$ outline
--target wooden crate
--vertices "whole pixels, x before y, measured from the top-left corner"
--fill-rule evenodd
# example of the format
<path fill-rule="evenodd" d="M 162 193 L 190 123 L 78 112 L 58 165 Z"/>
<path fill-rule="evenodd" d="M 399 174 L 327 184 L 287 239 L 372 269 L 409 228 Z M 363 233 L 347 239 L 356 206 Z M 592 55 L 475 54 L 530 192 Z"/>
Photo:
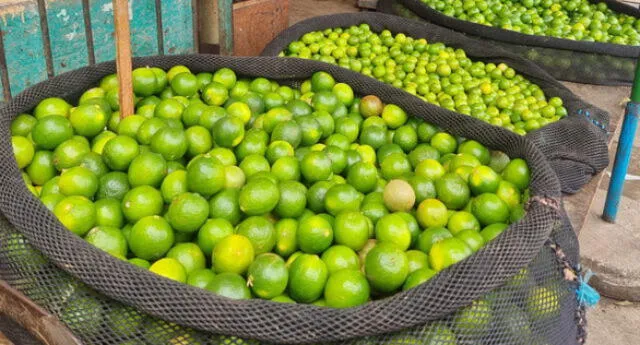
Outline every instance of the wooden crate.
<path fill-rule="evenodd" d="M 236 3 L 233 6 L 233 23 L 234 55 L 245 56 L 255 56 L 260 54 L 266 45 L 288 26 L 288 0 L 249 0 Z"/>
<path fill-rule="evenodd" d="M 111 60 L 115 58 L 112 0 L 0 0 L 0 75 L 2 79 L 0 100 L 8 100 L 13 95 L 36 83 L 61 73 L 95 63 Z M 132 49 L 135 56 L 140 56 L 187 53 L 196 51 L 197 34 L 194 6 L 195 0 L 129 0 L 130 8 Z"/>

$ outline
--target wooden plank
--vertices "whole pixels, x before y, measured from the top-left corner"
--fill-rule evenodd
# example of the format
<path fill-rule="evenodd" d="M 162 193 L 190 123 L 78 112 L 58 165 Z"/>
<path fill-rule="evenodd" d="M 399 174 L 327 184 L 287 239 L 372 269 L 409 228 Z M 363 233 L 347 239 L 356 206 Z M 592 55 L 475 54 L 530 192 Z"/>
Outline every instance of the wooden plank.
<path fill-rule="evenodd" d="M 43 39 L 36 1 L 27 1 L 19 4 L 0 8 L 0 30 L 2 30 L 7 70 L 10 82 L 10 88 L 13 95 L 47 78 L 47 71 L 45 58 L 43 54 Z"/>
<path fill-rule="evenodd" d="M 82 0 L 46 0 L 46 6 L 49 30 L 49 34 L 53 65 L 54 75 L 85 66 L 89 63 L 84 22 Z"/>
<path fill-rule="evenodd" d="M 233 26 L 234 55 L 247 56 L 255 56 L 260 54 L 266 45 L 282 31 L 287 28 L 288 22 L 288 0 L 251 0 L 238 3 L 234 5 L 233 12 L 234 21 Z"/>
<path fill-rule="evenodd" d="M 231 55 L 233 52 L 233 47 L 234 43 L 233 38 L 233 7 L 232 0 L 215 0 L 217 4 L 218 24 L 218 32 L 220 51 L 220 55 Z"/>
<path fill-rule="evenodd" d="M 162 4 L 161 12 L 162 16 L 162 30 L 164 41 L 164 49 L 163 53 L 168 55 L 189 53 L 195 51 L 195 46 L 193 34 L 192 0 L 164 0 Z"/>
<path fill-rule="evenodd" d="M 159 55 L 157 35 L 156 10 L 155 1 L 145 0 L 131 0 L 129 3 L 129 18 L 134 20 L 131 21 L 131 30 L 132 50 L 134 56 L 140 56 Z"/>
<path fill-rule="evenodd" d="M 124 118 L 133 114 L 134 107 L 133 102 L 132 73 L 131 34 L 127 0 L 113 0 L 114 10 L 114 21 L 116 33 L 116 38 L 117 70 L 119 86 L 120 117 Z"/>

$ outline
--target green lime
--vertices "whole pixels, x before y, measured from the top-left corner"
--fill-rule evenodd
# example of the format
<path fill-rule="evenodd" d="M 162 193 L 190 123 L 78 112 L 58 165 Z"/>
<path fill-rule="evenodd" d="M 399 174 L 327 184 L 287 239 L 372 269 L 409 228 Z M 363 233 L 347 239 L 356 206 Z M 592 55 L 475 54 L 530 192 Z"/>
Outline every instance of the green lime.
<path fill-rule="evenodd" d="M 508 225 L 503 223 L 495 223 L 484 227 L 480 233 L 480 234 L 483 238 L 485 243 L 487 243 L 491 241 L 501 234 L 504 230 L 508 228 Z"/>
<path fill-rule="evenodd" d="M 134 265 L 144 269 L 147 270 L 150 268 L 151 264 L 149 261 L 143 259 L 137 258 L 131 258 L 133 259 L 129 259 L 128 262 Z"/>
<path fill-rule="evenodd" d="M 417 248 L 428 255 L 433 245 L 434 244 L 444 239 L 454 237 L 446 228 L 442 227 L 432 227 L 428 228 L 421 233 L 418 239 Z"/>
<path fill-rule="evenodd" d="M 113 170 L 123 171 L 127 169 L 136 156 L 137 157 L 140 151 L 138 144 L 133 138 L 126 136 L 118 135 L 107 142 L 104 147 L 103 154 L 102 153 L 105 163 Z"/>
<path fill-rule="evenodd" d="M 229 117 L 233 117 L 242 121 L 243 124 L 248 124 L 251 119 L 252 114 L 251 109 L 248 104 L 241 102 L 235 102 L 227 106 L 226 111 Z"/>
<path fill-rule="evenodd" d="M 187 192 L 187 172 L 184 170 L 177 170 L 167 175 L 162 181 L 160 189 L 165 203 L 170 203 L 175 197 L 179 195 Z"/>
<path fill-rule="evenodd" d="M 483 193 L 495 193 L 498 188 L 500 184 L 501 180 L 500 176 L 488 166 L 478 166 L 473 170 L 469 176 L 469 186 L 471 190 L 474 195 L 479 195 Z"/>
<path fill-rule="evenodd" d="M 375 232 L 378 243 L 387 243 L 392 244 L 404 251 L 408 249 L 412 240 L 411 232 L 407 223 L 402 216 L 395 214 L 387 214 L 380 218 L 375 225 Z"/>
<path fill-rule="evenodd" d="M 329 73 L 320 71 L 321 72 L 316 72 L 312 75 L 311 82 L 311 87 L 314 92 L 323 91 L 331 91 L 334 87 L 336 85 L 335 80 Z"/>
<path fill-rule="evenodd" d="M 235 189 L 228 189 L 220 192 L 211 198 L 209 203 L 210 205 L 210 217 L 214 219 L 219 218 L 224 219 L 235 225 L 240 221 L 242 214 L 239 205 L 239 190 Z"/>
<path fill-rule="evenodd" d="M 166 278 L 174 280 L 182 283 L 186 283 L 187 277 L 187 273 L 185 269 L 178 260 L 171 258 L 162 258 L 151 265 L 150 269 L 148 270 Z"/>
<path fill-rule="evenodd" d="M 233 234 L 234 230 L 233 225 L 227 220 L 219 218 L 217 219 L 209 219 L 199 228 L 197 236 L 197 244 L 207 256 L 211 256 L 215 245 L 224 238 Z"/>
<path fill-rule="evenodd" d="M 300 220 L 296 235 L 298 247 L 305 253 L 317 254 L 322 252 L 328 248 L 333 241 L 333 233 L 332 224 L 320 215 L 315 215 L 310 217 Z"/>
<path fill-rule="evenodd" d="M 478 221 L 473 214 L 465 211 L 459 211 L 450 216 L 447 225 L 448 230 L 454 235 L 456 235 L 461 232 L 465 230 L 469 230 L 480 231 L 480 225 Z"/>
<path fill-rule="evenodd" d="M 415 193 L 411 185 L 403 180 L 395 179 L 388 182 L 384 189 L 383 196 L 385 205 L 391 212 L 400 211 L 408 211 L 412 209 L 416 199 Z"/>
<path fill-rule="evenodd" d="M 334 234 L 335 242 L 357 251 L 362 249 L 368 240 L 371 231 L 369 222 L 364 215 L 356 211 L 346 211 L 338 214 L 335 219 Z"/>
<path fill-rule="evenodd" d="M 405 111 L 401 108 L 396 105 L 392 104 L 386 104 L 383 109 L 381 116 L 389 128 L 395 129 L 403 125 L 407 120 L 407 115 Z"/>
<path fill-rule="evenodd" d="M 471 211 L 481 224 L 485 226 L 495 223 L 505 223 L 508 221 L 510 214 L 508 205 L 494 193 L 485 193 L 474 198 L 471 208 Z"/>
<path fill-rule="evenodd" d="M 529 185 L 531 178 L 531 174 L 529 168 L 527 164 L 523 159 L 518 158 L 510 161 L 506 166 L 502 172 L 502 178 L 518 187 L 520 191 L 524 191 Z"/>
<path fill-rule="evenodd" d="M 122 206 L 123 212 L 128 221 L 134 223 L 144 217 L 162 214 L 164 203 L 161 193 L 156 189 L 150 186 L 140 186 L 127 191 L 122 200 Z"/>
<path fill-rule="evenodd" d="M 494 171 L 498 173 L 502 173 L 505 168 L 509 163 L 510 162 L 510 158 L 504 153 L 499 151 L 492 151 L 491 153 L 491 157 L 489 165 Z"/>
<path fill-rule="evenodd" d="M 436 227 L 443 227 L 447 225 L 448 219 L 447 208 L 444 203 L 437 199 L 426 199 L 420 203 L 416 211 L 416 217 L 419 223 L 423 228 Z"/>
<path fill-rule="evenodd" d="M 279 186 L 280 192 L 280 198 L 274 212 L 281 217 L 286 218 L 295 218 L 301 215 L 306 206 L 306 201 L 307 190 L 305 186 L 299 182 L 295 181 L 282 181 Z"/>
<path fill-rule="evenodd" d="M 430 141 L 430 145 L 440 152 L 441 156 L 448 153 L 455 153 L 457 146 L 457 142 L 455 138 L 451 135 L 447 133 L 443 132 L 439 132 L 432 136 Z"/>
<path fill-rule="evenodd" d="M 271 299 L 271 301 L 279 303 L 285 303 L 296 304 L 296 302 L 288 296 L 286 295 L 279 295 L 281 296 L 277 296 Z"/>
<path fill-rule="evenodd" d="M 272 250 L 276 243 L 276 233 L 273 225 L 267 218 L 259 216 L 252 216 L 247 218 L 237 226 L 236 231 L 239 235 L 242 235 L 249 239 L 256 255 L 272 251 Z"/>
<path fill-rule="evenodd" d="M 560 315 L 561 301 L 557 288 L 541 286 L 537 286 L 532 288 L 527 297 L 526 304 L 526 309 L 528 313 L 534 320 L 549 319 Z"/>
<path fill-rule="evenodd" d="M 69 120 L 76 134 L 87 137 L 93 137 L 103 131 L 107 123 L 108 119 L 107 115 L 99 105 L 95 104 L 84 104 L 72 109 L 69 115 Z"/>
<path fill-rule="evenodd" d="M 315 301 L 322 296 L 328 277 L 328 271 L 326 265 L 317 255 L 307 254 L 301 254 L 293 262 L 289 268 L 289 274 L 288 289 L 290 297 L 298 302 L 305 303 L 310 303 Z"/>
<path fill-rule="evenodd" d="M 159 187 L 166 175 L 167 169 L 167 163 L 161 155 L 150 152 L 139 154 L 136 158 L 135 157 L 129 166 L 128 175 L 130 186 L 135 187 L 143 185 L 147 185 L 155 187 Z"/>
<path fill-rule="evenodd" d="M 299 161 L 295 157 L 291 156 L 286 156 L 278 159 L 274 162 L 271 168 L 271 173 L 280 181 L 295 181 L 299 180 L 301 175 Z"/>
<path fill-rule="evenodd" d="M 12 136 L 11 140 L 13 152 L 19 169 L 23 169 L 31 163 L 34 157 L 35 151 L 33 144 L 26 138 L 21 136 Z M 54 154 L 54 165 L 56 161 Z"/>
<path fill-rule="evenodd" d="M 455 237 L 465 242 L 474 252 L 478 250 L 484 246 L 485 241 L 482 235 L 476 230 L 469 229 L 465 230 L 459 232 L 455 234 Z"/>
<path fill-rule="evenodd" d="M 201 194 L 202 196 L 207 197 L 212 196 L 223 188 L 225 183 L 225 172 L 224 167 L 217 159 L 205 155 L 193 159 L 187 167 L 187 186 L 189 191 Z"/>
<path fill-rule="evenodd" d="M 48 116 L 39 119 L 33 128 L 31 134 L 33 142 L 37 145 L 38 148 L 49 150 L 55 149 L 60 144 L 73 136 L 73 129 L 71 123 L 67 118 L 60 116 Z"/>
<path fill-rule="evenodd" d="M 121 228 L 124 224 L 124 216 L 120 205 L 120 201 L 116 199 L 101 199 L 96 201 L 95 200 L 96 216 L 96 225 L 101 226 L 106 226 L 110 227 Z"/>
<path fill-rule="evenodd" d="M 176 160 L 184 156 L 188 149 L 188 143 L 186 135 L 182 129 L 166 127 L 159 130 L 152 137 L 150 145 L 152 151 L 160 154 L 167 160 Z"/>
<path fill-rule="evenodd" d="M 328 307 L 337 308 L 346 308 L 355 307 L 366 303 L 369 299 L 370 290 L 369 283 L 363 274 L 357 269 L 343 269 L 330 275 L 326 283 L 324 294 L 325 299 Z"/>
<path fill-rule="evenodd" d="M 276 125 L 271 133 L 271 141 L 275 141 L 280 140 L 285 141 L 289 143 L 295 148 L 299 146 L 302 139 L 302 132 L 300 126 L 296 122 L 292 121 L 286 121 Z"/>
<path fill-rule="evenodd" d="M 68 196 L 57 203 L 54 209 L 54 214 L 65 227 L 78 236 L 83 236 L 95 225 L 96 219 L 96 211 L 95 206 L 88 198 L 81 196 Z"/>
<path fill-rule="evenodd" d="M 426 159 L 419 163 L 418 164 L 415 169 L 415 174 L 424 178 L 430 179 L 430 180 L 434 181 L 438 179 L 443 176 L 446 172 L 444 168 L 441 163 L 436 160 L 432 159 Z"/>
<path fill-rule="evenodd" d="M 57 115 L 63 117 L 67 117 L 70 109 L 71 109 L 71 105 L 61 98 L 51 97 L 43 100 L 38 103 L 34 110 L 33 115 L 39 120 L 47 116 L 53 115 Z"/>
<path fill-rule="evenodd" d="M 176 75 L 171 79 L 170 84 L 172 89 L 177 95 L 189 97 L 195 95 L 198 90 L 198 81 L 195 75 L 187 72 L 183 72 Z"/>
<path fill-rule="evenodd" d="M 89 152 L 83 156 L 80 162 L 80 166 L 92 171 L 99 179 L 110 171 L 104 162 L 101 155 L 93 152 Z"/>
<path fill-rule="evenodd" d="M 227 88 L 224 85 L 214 81 L 205 86 L 202 91 L 202 98 L 205 103 L 209 105 L 221 106 L 226 102 L 229 96 Z"/>
<path fill-rule="evenodd" d="M 425 267 L 416 270 L 409 274 L 405 282 L 402 287 L 403 292 L 413 288 L 426 282 L 438 273 L 427 267 Z M 456 344 L 455 342 L 451 345 Z"/>
<path fill-rule="evenodd" d="M 463 241 L 457 238 L 452 237 L 450 238 L 446 238 L 433 244 L 429 253 L 430 264 L 431 268 L 438 272 L 452 265 L 469 257 L 473 252 L 471 248 Z"/>
<path fill-rule="evenodd" d="M 42 187 L 40 192 L 40 196 L 42 197 L 53 194 L 61 194 L 60 189 L 58 182 L 60 178 L 61 177 L 57 176 L 47 181 Z"/>
<path fill-rule="evenodd" d="M 190 233 L 196 232 L 205 222 L 209 214 L 209 205 L 206 199 L 195 193 L 183 193 L 173 198 L 166 213 L 165 217 L 176 231 Z"/>
<path fill-rule="evenodd" d="M 85 235 L 85 240 L 94 246 L 114 256 L 125 257 L 128 251 L 127 246 L 127 241 L 119 228 L 108 226 L 96 226 Z"/>
<path fill-rule="evenodd" d="M 429 268 L 428 258 L 427 254 L 419 250 L 410 250 L 406 252 L 408 260 L 409 270 L 409 274 L 421 269 Z"/>
<path fill-rule="evenodd" d="M 232 89 L 236 83 L 237 77 L 234 71 L 230 69 L 225 67 L 218 70 L 213 74 L 213 81 L 219 83 L 223 85 L 228 89 Z"/>
<path fill-rule="evenodd" d="M 359 270 L 360 266 L 359 257 L 353 249 L 342 245 L 335 245 L 330 247 L 323 253 L 321 257 L 327 268 L 330 275 L 344 269 Z"/>
<path fill-rule="evenodd" d="M 96 194 L 96 199 L 113 198 L 113 199 L 122 200 L 127 192 L 129 191 L 130 187 L 127 174 L 120 172 L 110 172 L 100 177 L 98 187 Z"/>
<path fill-rule="evenodd" d="M 423 143 L 416 146 L 408 155 L 410 161 L 413 167 L 416 168 L 420 162 L 425 161 L 423 160 L 429 159 L 438 160 L 440 157 L 440 153 L 434 148 L 427 144 Z"/>
<path fill-rule="evenodd" d="M 299 126 L 302 134 L 301 143 L 302 146 L 310 146 L 318 142 L 321 138 L 323 134 L 323 130 L 318 121 L 311 115 L 305 116 L 296 117 L 295 120 Z"/>
<path fill-rule="evenodd" d="M 478 142 L 474 140 L 467 140 L 459 145 L 457 152 L 471 155 L 475 157 L 479 160 L 481 164 L 486 165 L 490 164 L 491 158 L 491 154 L 489 150 L 484 146 Z"/>
<path fill-rule="evenodd" d="M 359 162 L 349 168 L 347 176 L 347 182 L 351 185 L 357 190 L 362 193 L 367 193 L 373 190 L 376 186 L 378 178 L 378 172 L 374 165 L 369 163 Z"/>
<path fill-rule="evenodd" d="M 65 170 L 60 176 L 58 183 L 61 193 L 66 196 L 79 195 L 92 199 L 98 188 L 98 177 L 88 169 L 83 167 L 78 166 Z"/>
<path fill-rule="evenodd" d="M 237 146 L 243 139 L 245 134 L 244 123 L 238 117 L 226 116 L 216 122 L 213 128 L 213 139 L 217 146 L 231 148 Z"/>
<path fill-rule="evenodd" d="M 132 78 L 133 90 L 136 95 L 143 96 L 151 96 L 156 92 L 158 88 L 156 75 L 151 68 L 147 67 L 140 67 L 142 68 L 137 68 L 132 71 Z"/>
<path fill-rule="evenodd" d="M 430 179 L 420 176 L 416 175 L 411 177 L 408 181 L 414 191 L 415 195 L 415 202 L 420 203 L 426 199 L 435 198 L 436 196 L 435 184 Z"/>
<path fill-rule="evenodd" d="M 251 180 L 240 190 L 239 199 L 238 199 L 241 211 L 249 215 L 262 215 L 272 211 L 277 205 L 280 198 L 280 192 L 276 184 L 272 180 L 260 178 Z"/>
<path fill-rule="evenodd" d="M 34 126 L 36 125 L 37 121 L 35 117 L 28 114 L 19 114 L 11 123 L 11 132 L 12 136 L 20 136 L 27 137 L 31 133 Z"/>
<path fill-rule="evenodd" d="M 448 173 L 435 181 L 436 192 L 439 200 L 443 202 L 448 209 L 461 209 L 468 203 L 470 196 L 470 191 L 468 186 L 462 178 L 456 174 L 452 173 Z"/>
<path fill-rule="evenodd" d="M 187 152 L 188 156 L 193 157 L 198 155 L 203 154 L 211 150 L 213 144 L 211 135 L 209 131 L 205 127 L 199 126 L 192 126 L 185 131 L 188 148 Z"/>
<path fill-rule="evenodd" d="M 371 285 L 371 287 L 377 291 L 384 293 L 389 293 L 394 291 L 403 285 L 408 275 L 409 270 L 408 265 L 408 259 L 404 251 L 392 244 L 388 243 L 378 243 L 366 254 L 365 265 L 365 271 L 367 279 Z"/>
<path fill-rule="evenodd" d="M 225 272 L 215 276 L 207 286 L 206 289 L 218 295 L 229 298 L 234 299 L 242 300 L 251 298 L 251 291 L 249 290 L 247 281 L 240 275 L 233 273 Z"/>
<path fill-rule="evenodd" d="M 264 156 L 256 154 L 252 154 L 245 157 L 242 161 L 239 166 L 243 171 L 246 177 L 250 178 L 254 175 L 260 172 L 269 172 L 271 168 L 269 162 Z"/>
<path fill-rule="evenodd" d="M 186 283 L 189 285 L 204 289 L 209 285 L 215 276 L 215 273 L 211 270 L 207 268 L 202 268 L 200 269 L 195 269 L 188 274 Z"/>
<path fill-rule="evenodd" d="M 412 169 L 411 164 L 407 156 L 403 153 L 393 153 L 388 156 L 381 162 L 380 167 L 382 175 L 385 179 L 390 180 L 402 177 L 407 175 L 411 173 Z"/>
<path fill-rule="evenodd" d="M 114 132 L 108 131 L 103 131 L 92 139 L 91 151 L 96 153 L 102 155 L 104 147 L 108 141 L 112 139 L 117 136 Z"/>
<path fill-rule="evenodd" d="M 279 255 L 285 258 L 289 257 L 294 252 L 297 250 L 297 234 L 298 222 L 294 219 L 285 219 L 287 218 L 279 220 L 275 225 L 276 237 L 276 245 L 274 251 Z"/>
<path fill-rule="evenodd" d="M 56 176 L 57 172 L 53 162 L 53 154 L 48 151 L 36 151 L 32 160 L 31 164 L 27 166 L 26 171 L 33 184 L 38 185 L 42 185 Z"/>
<path fill-rule="evenodd" d="M 289 273 L 285 265 L 285 261 L 278 255 L 271 253 L 265 253 L 257 256 L 249 267 L 247 275 L 247 284 L 255 295 L 260 298 L 267 299 L 272 299 L 282 294 L 285 290 L 288 283 Z"/>
<path fill-rule="evenodd" d="M 498 184 L 497 191 L 496 189 L 495 193 L 500 199 L 506 203 L 511 210 L 515 209 L 520 205 L 521 201 L 521 197 L 520 192 L 516 186 L 512 183 L 504 180 Z"/>
<path fill-rule="evenodd" d="M 333 86 L 332 91 L 338 98 L 341 103 L 348 107 L 352 105 L 354 101 L 354 92 L 352 88 L 348 84 L 342 83 L 338 83 Z"/>
<path fill-rule="evenodd" d="M 194 243 L 179 243 L 174 246 L 167 252 L 166 257 L 175 259 L 183 266 L 187 274 L 188 275 L 196 270 L 204 269 L 206 264 L 206 260 L 204 255 L 202 251 L 199 246 Z"/>
<path fill-rule="evenodd" d="M 268 161 L 272 164 L 280 158 L 285 157 L 294 157 L 294 148 L 288 142 L 282 141 L 274 141 L 270 143 L 267 149 L 265 157 L 266 157 Z"/>
<path fill-rule="evenodd" d="M 325 195 L 324 204 L 325 209 L 332 215 L 336 215 L 344 211 L 355 211 L 359 210 L 363 197 L 363 195 L 357 191 L 354 187 L 348 184 L 337 184 L 328 189 Z"/>
<path fill-rule="evenodd" d="M 227 272 L 232 273 L 241 274 L 245 273 L 254 259 L 254 249 L 250 240 L 246 237 L 238 234 L 234 234 L 223 238 L 214 247 L 212 256 L 213 268 L 216 273 L 223 273 Z"/>
<path fill-rule="evenodd" d="M 44 204 L 46 208 L 53 212 L 55 208 L 55 207 L 61 200 L 65 198 L 63 195 L 59 194 L 51 194 L 42 196 L 40 196 L 40 201 Z"/>
<path fill-rule="evenodd" d="M 175 237 L 174 232 L 169 223 L 164 218 L 157 216 L 147 216 L 142 218 L 136 222 L 131 229 L 128 242 L 131 250 L 135 256 L 147 260 L 155 260 L 164 256 L 174 244 Z"/>

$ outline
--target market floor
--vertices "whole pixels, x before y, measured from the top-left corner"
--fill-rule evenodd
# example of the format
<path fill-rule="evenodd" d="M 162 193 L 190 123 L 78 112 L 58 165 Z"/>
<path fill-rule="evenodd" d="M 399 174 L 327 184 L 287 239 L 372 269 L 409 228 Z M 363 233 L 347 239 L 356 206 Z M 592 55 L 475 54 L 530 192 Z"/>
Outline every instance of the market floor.
<path fill-rule="evenodd" d="M 640 318 L 640 303 L 633 303 L 604 298 L 597 306 L 588 311 L 588 335 L 586 345 L 638 345 Z M 602 211 L 602 205 L 608 183 L 608 179 L 606 171 L 602 179 L 598 177 L 579 194 L 566 198 L 567 209 L 578 232 L 586 234 L 605 225 L 599 218 Z M 623 105 L 629 93 L 629 87 L 601 87 L 589 85 L 569 84 L 566 85 L 581 97 L 610 112 L 617 123 L 623 111 Z M 356 0 L 291 0 L 289 14 L 289 24 L 292 25 L 302 20 L 313 17 L 323 15 L 359 11 L 355 6 Z M 619 224 L 640 224 L 640 212 L 623 212 L 627 209 L 623 207 L 619 216 Z M 629 199 L 640 200 L 640 181 L 627 181 L 625 196 Z M 640 155 L 636 152 L 632 165 L 633 172 L 640 168 Z M 636 149 L 640 144 L 637 139 Z"/>

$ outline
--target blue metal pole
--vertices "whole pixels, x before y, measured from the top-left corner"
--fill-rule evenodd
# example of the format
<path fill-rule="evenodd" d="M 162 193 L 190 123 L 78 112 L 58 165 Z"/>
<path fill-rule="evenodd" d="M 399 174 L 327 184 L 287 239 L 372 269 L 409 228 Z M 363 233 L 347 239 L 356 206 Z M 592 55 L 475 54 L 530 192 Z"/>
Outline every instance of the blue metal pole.
<path fill-rule="evenodd" d="M 620 200 L 622 195 L 625 179 L 631 156 L 635 135 L 638 125 L 638 118 L 640 111 L 640 102 L 632 96 L 632 100 L 627 105 L 623 121 L 613 168 L 610 181 L 602 218 L 607 222 L 614 223 L 617 215 Z M 640 90 L 637 86 L 640 82 L 637 76 L 634 82 L 634 89 Z"/>

